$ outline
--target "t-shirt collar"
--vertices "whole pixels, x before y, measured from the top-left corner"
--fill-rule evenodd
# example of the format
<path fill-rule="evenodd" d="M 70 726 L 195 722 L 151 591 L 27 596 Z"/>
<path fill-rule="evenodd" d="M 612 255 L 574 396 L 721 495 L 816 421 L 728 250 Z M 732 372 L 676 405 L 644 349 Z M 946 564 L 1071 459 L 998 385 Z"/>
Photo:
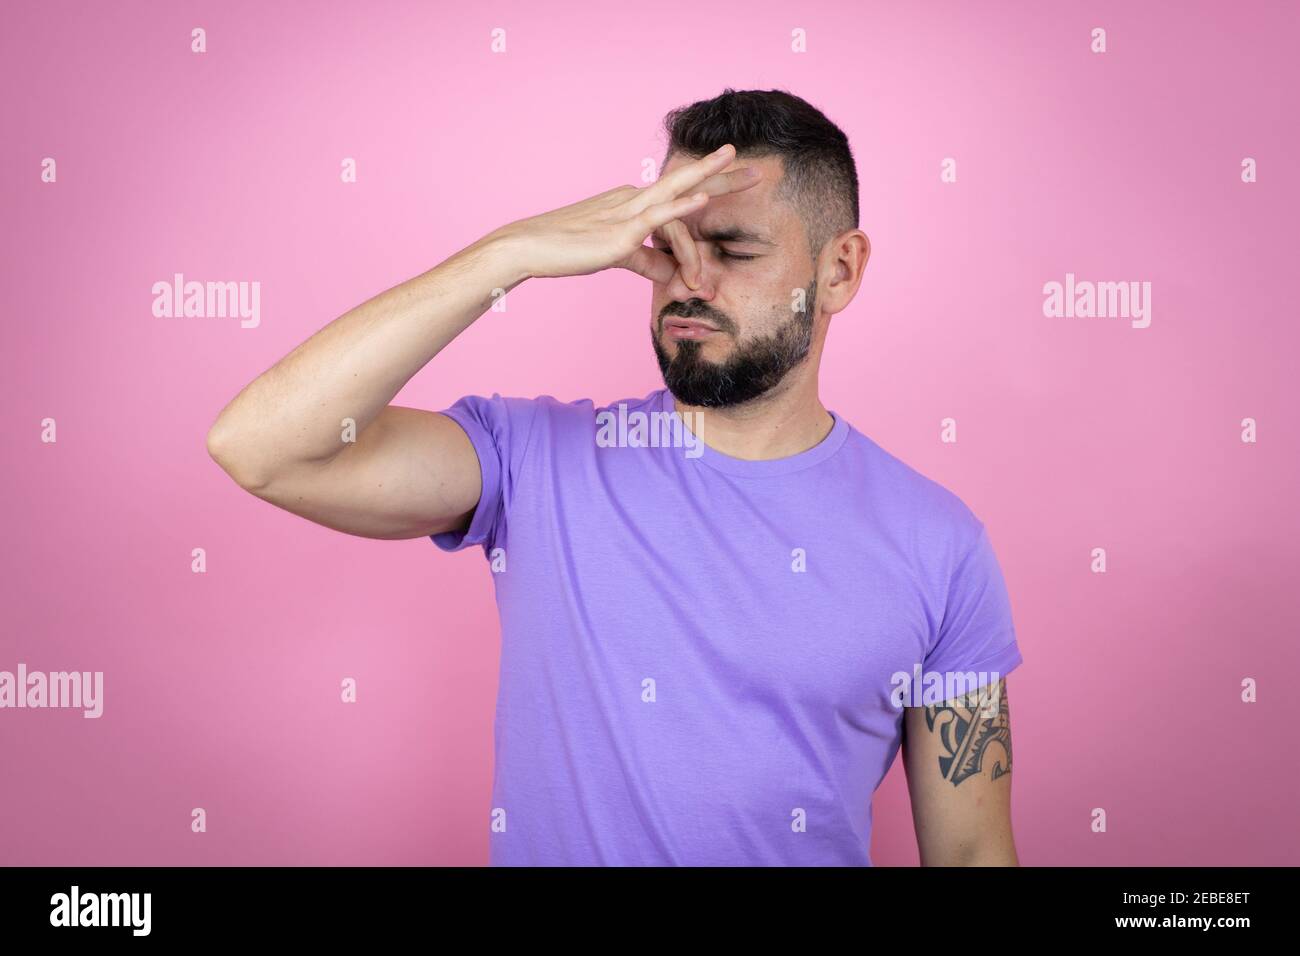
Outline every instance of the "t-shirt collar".
<path fill-rule="evenodd" d="M 850 426 L 835 410 L 827 409 L 834 421 L 832 429 L 822 441 L 812 447 L 794 455 L 772 459 L 751 460 L 736 458 L 712 449 L 707 443 L 707 438 L 701 440 L 701 454 L 695 459 L 719 471 L 741 476 L 762 477 L 787 474 L 813 466 L 834 455 L 841 447 L 848 436 Z M 663 412 L 675 412 L 675 402 L 671 391 L 665 387 L 660 390 L 660 407 Z"/>

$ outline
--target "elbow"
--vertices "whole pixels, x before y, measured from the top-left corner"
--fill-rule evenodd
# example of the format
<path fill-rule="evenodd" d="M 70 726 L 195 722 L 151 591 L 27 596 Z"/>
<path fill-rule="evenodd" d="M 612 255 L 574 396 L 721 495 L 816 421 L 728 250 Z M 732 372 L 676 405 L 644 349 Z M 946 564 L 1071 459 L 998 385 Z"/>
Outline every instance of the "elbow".
<path fill-rule="evenodd" d="M 256 494 L 267 486 L 269 480 L 264 471 L 256 467 L 253 456 L 249 452 L 249 443 L 241 438 L 228 424 L 219 418 L 208 431 L 206 439 L 207 452 L 215 463 L 244 490 Z"/>

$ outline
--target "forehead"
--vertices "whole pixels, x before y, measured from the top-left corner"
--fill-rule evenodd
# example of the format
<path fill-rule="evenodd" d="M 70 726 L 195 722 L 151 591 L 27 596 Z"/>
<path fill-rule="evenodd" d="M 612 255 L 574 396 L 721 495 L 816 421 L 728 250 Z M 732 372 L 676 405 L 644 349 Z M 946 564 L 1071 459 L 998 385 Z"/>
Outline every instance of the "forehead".
<path fill-rule="evenodd" d="M 781 239 L 787 230 L 800 227 L 794 209 L 775 194 L 784 172 L 784 163 L 779 155 L 762 157 L 738 157 L 721 172 L 726 173 L 752 166 L 760 171 L 762 178 L 756 185 L 740 191 L 712 197 L 704 209 L 682 218 L 694 230 L 698 227 L 711 229 L 729 227 L 746 228 L 762 234 L 775 241 Z M 699 158 L 674 152 L 662 169 L 661 175 L 665 175 Z"/>

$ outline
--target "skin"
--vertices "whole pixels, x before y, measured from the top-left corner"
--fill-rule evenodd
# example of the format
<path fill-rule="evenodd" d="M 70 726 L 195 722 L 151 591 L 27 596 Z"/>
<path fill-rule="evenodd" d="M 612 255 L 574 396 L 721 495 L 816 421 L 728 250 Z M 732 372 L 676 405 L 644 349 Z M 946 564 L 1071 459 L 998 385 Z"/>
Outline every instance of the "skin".
<path fill-rule="evenodd" d="M 743 160 L 745 165 L 758 171 L 758 183 L 747 189 L 710 200 L 705 207 L 667 225 L 651 242 L 670 263 L 654 279 L 650 312 L 651 330 L 670 357 L 680 345 L 666 334 L 664 310 L 671 302 L 703 301 L 718 316 L 708 320 L 723 327 L 721 332 L 701 340 L 702 358 L 721 363 L 744 341 L 769 334 L 790 317 L 792 290 L 808 287 L 813 277 L 818 281 L 813 339 L 807 360 L 762 397 L 734 408 L 706 408 L 678 403 L 678 410 L 696 412 L 709 446 L 733 457 L 752 460 L 785 457 L 817 445 L 829 432 L 834 422 L 818 398 L 817 374 L 831 316 L 849 305 L 860 284 L 870 252 L 869 240 L 860 229 L 848 230 L 827 243 L 815 261 L 811 257 L 804 225 L 796 209 L 774 197 L 784 166 L 779 156 Z M 754 235 L 751 241 L 719 241 L 709 237 L 736 227 Z M 674 154 L 664 166 L 665 177 L 689 164 L 690 158 Z M 725 171 L 741 168 L 733 162 Z M 730 256 L 754 256 L 746 261 Z"/>
<path fill-rule="evenodd" d="M 1004 678 L 991 687 L 938 706 L 905 708 L 902 753 L 922 866 L 1018 866 L 1010 815 L 1011 775 L 1010 723 L 1006 682 Z M 954 752 L 965 755 L 963 760 L 951 761 Z"/>
<path fill-rule="evenodd" d="M 277 507 L 344 533 L 379 539 L 415 538 L 468 527 L 482 490 L 477 456 L 463 429 L 443 414 L 391 404 L 405 383 L 490 307 L 496 296 L 531 278 L 586 275 L 615 267 L 650 280 L 650 330 L 670 356 L 680 347 L 664 327 L 664 311 L 674 303 L 702 303 L 720 331 L 701 339 L 701 358 L 719 363 L 742 344 L 789 319 L 792 291 L 818 280 L 810 354 L 770 391 L 742 405 L 714 409 L 679 404 L 679 410 L 700 412 L 701 435 L 713 449 L 737 458 L 762 459 L 795 455 L 825 439 L 834 421 L 818 399 L 817 372 L 831 316 L 846 308 L 858 290 L 870 251 L 869 240 L 858 228 L 842 232 L 812 258 L 800 218 L 773 193 L 784 171 L 779 157 L 738 162 L 732 146 L 706 157 L 671 156 L 655 184 L 620 186 L 577 203 L 502 226 L 432 268 L 360 304 L 325 326 L 242 389 L 222 410 L 207 435 L 207 451 L 241 488 Z M 959 702 L 926 720 L 926 708 L 906 709 L 903 752 L 923 865 L 1016 865 L 1009 815 L 1010 775 L 993 776 L 994 758 L 956 782 L 941 770 Z M 754 235 L 750 240 L 720 239 L 716 230 L 741 227 Z M 355 441 L 344 441 L 347 420 L 354 422 Z"/>

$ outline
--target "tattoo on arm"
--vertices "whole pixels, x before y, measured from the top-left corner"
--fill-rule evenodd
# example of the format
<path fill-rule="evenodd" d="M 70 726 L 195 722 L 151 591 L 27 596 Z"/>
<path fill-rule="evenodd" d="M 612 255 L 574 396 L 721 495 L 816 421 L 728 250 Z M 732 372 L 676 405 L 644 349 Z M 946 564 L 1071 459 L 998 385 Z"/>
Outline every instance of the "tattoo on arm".
<path fill-rule="evenodd" d="M 937 734 L 943 753 L 939 758 L 939 768 L 944 778 L 956 786 L 966 779 L 988 770 L 989 779 L 996 780 L 1011 771 L 1011 743 L 1007 696 L 1004 683 L 1000 681 L 990 687 L 980 688 L 960 698 L 924 708 L 927 730 Z"/>

